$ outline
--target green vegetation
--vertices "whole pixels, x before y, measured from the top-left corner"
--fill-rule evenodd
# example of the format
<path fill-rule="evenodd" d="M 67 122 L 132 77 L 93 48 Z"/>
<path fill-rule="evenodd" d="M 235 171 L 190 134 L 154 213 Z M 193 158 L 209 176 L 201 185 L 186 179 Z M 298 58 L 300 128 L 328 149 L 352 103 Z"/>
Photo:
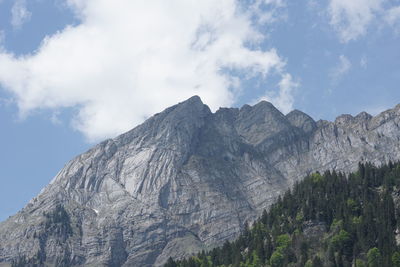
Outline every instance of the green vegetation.
<path fill-rule="evenodd" d="M 226 266 L 238 267 L 275 266 L 346 267 L 400 266 L 400 249 L 396 244 L 395 233 L 400 223 L 398 208 L 394 203 L 393 197 L 400 199 L 400 164 L 390 164 L 377 168 L 369 164 L 360 164 L 357 172 L 346 176 L 340 173 L 332 172 L 327 172 L 322 175 L 318 173 L 312 174 L 296 185 L 282 197 L 250 227 L 245 227 L 241 235 L 234 242 L 226 242 L 223 246 L 207 252 L 202 252 L 193 257 L 179 261 L 169 260 L 165 266 L 170 267 L 203 267 Z"/>

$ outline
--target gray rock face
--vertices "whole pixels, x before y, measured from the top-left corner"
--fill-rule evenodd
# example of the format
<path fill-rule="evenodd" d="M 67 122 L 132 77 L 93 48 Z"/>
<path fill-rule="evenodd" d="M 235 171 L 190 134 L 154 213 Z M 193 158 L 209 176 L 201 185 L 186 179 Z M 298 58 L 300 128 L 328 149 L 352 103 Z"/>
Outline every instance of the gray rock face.
<path fill-rule="evenodd" d="M 141 125 L 118 137 L 105 141 L 69 162 L 46 188 L 23 209 L 0 225 L 0 265 L 24 257 L 29 261 L 38 263 L 92 266 L 160 266 L 171 256 L 178 258 L 221 244 L 226 240 L 236 238 L 246 221 L 252 221 L 280 195 L 300 179 L 311 172 L 330 170 L 349 172 L 355 170 L 360 161 L 368 161 L 378 165 L 390 161 L 400 160 L 400 105 L 373 117 L 364 112 L 356 116 L 342 115 L 333 122 L 323 121 L 316 122 L 309 116 L 296 110 L 284 115 L 268 102 L 261 102 L 254 106 L 245 105 L 240 109 L 223 107 L 214 113 L 195 96 L 152 117 Z"/>

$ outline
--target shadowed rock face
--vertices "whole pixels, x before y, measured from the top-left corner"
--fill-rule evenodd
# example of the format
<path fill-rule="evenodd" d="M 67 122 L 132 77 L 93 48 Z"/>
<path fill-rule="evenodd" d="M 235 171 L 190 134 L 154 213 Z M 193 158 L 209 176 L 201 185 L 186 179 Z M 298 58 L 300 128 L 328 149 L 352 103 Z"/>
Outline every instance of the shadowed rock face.
<path fill-rule="evenodd" d="M 295 110 L 285 116 L 267 101 L 253 106 L 244 105 L 241 109 L 223 107 L 214 113 L 195 96 L 152 117 L 141 125 L 114 139 L 107 140 L 69 162 L 46 188 L 21 211 L 0 224 L 0 264 L 22 256 L 31 261 L 72 265 L 97 266 L 150 266 L 163 264 L 169 257 L 184 257 L 199 250 L 222 244 L 225 240 L 236 238 L 246 221 L 252 221 L 280 195 L 297 181 L 311 172 L 332 169 L 345 172 L 354 171 L 361 160 L 379 164 L 400 159 L 400 105 L 373 117 L 366 113 L 361 113 L 355 117 L 343 114 L 333 122 L 323 121 L 316 122 L 303 112 Z M 53 211 L 60 209 L 60 204 L 69 219 L 59 219 Z"/>

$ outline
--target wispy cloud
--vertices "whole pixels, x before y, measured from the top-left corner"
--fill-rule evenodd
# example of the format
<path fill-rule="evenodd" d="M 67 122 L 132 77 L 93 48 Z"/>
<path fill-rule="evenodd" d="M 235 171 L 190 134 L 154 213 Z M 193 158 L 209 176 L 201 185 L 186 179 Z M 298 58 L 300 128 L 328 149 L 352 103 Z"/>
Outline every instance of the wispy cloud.
<path fill-rule="evenodd" d="M 32 14 L 31 13 L 27 8 L 27 4 L 26 0 L 16 0 L 11 10 L 11 16 L 12 14 L 11 21 L 11 25 L 12 25 L 14 29 L 20 29 L 22 25 L 30 20 Z"/>
<path fill-rule="evenodd" d="M 366 56 L 365 56 L 363 56 L 360 61 L 360 66 L 365 69 L 366 67 L 367 69 L 368 61 Z"/>
<path fill-rule="evenodd" d="M 383 0 L 331 0 L 328 7 L 328 11 L 330 18 L 330 23 L 338 33 L 340 37 L 341 41 L 345 43 L 356 39 L 366 34 L 367 28 L 374 19 L 376 17 L 376 13 L 380 12 L 382 8 Z"/>
<path fill-rule="evenodd" d="M 396 33 L 400 33 L 400 6 L 395 6 L 397 7 L 393 7 L 388 10 L 387 11 L 385 15 L 385 21 L 391 26 L 395 28 Z"/>
<path fill-rule="evenodd" d="M 398 7 L 393 7 L 387 11 L 386 18 L 387 22 L 390 22 L 388 23 L 393 24 L 399 20 L 400 20 L 400 6 L 396 6 Z"/>
<path fill-rule="evenodd" d="M 52 112 L 50 116 L 50 121 L 55 125 L 62 125 L 62 120 L 60 118 L 60 112 L 61 111 L 57 110 L 53 112 Z"/>
<path fill-rule="evenodd" d="M 342 77 L 350 71 L 352 65 L 350 61 L 346 56 L 342 55 L 340 55 L 339 58 L 339 62 L 337 66 L 331 71 L 330 75 L 334 82 L 335 82 L 339 81 Z"/>
<path fill-rule="evenodd" d="M 13 99 L 0 97 L 0 107 L 8 107 L 15 104 Z"/>
<path fill-rule="evenodd" d="M 281 76 L 282 96 L 275 100 L 288 99 L 282 106 L 290 104 L 293 100 L 289 99 L 290 91 L 284 88 L 290 76 L 285 71 L 285 61 L 281 59 L 276 49 L 261 49 L 259 43 L 265 40 L 253 18 L 257 9 L 246 10 L 235 0 L 217 1 L 213 0 L 191 1 L 172 0 L 138 1 L 122 0 L 118 1 L 100 0 L 95 1 L 79 0 L 67 0 L 69 4 L 81 21 L 80 25 L 67 27 L 62 31 L 46 38 L 35 54 L 18 58 L 10 52 L 0 52 L 0 84 L 14 95 L 22 115 L 28 115 L 32 110 L 45 108 L 56 110 L 65 107 L 75 107 L 79 112 L 73 119 L 72 125 L 92 141 L 119 134 L 142 122 L 145 118 L 166 107 L 198 93 L 212 109 L 232 104 L 241 85 L 235 73 L 247 77 L 259 76 L 267 79 L 273 73 Z M 17 0 L 20 4 L 20 19 L 14 23 L 19 26 L 29 15 L 23 1 Z M 277 5 L 282 1 L 265 1 L 264 5 Z"/>
<path fill-rule="evenodd" d="M 255 15 L 258 22 L 259 23 L 263 24 L 267 23 L 271 23 L 284 19 L 284 21 L 287 17 L 286 8 L 286 1 L 282 0 L 255 0 L 253 4 L 250 7 L 251 12 Z"/>
<path fill-rule="evenodd" d="M 285 74 L 282 78 L 278 85 L 279 88 L 278 92 L 267 91 L 265 95 L 259 98 L 253 102 L 258 102 L 262 100 L 268 101 L 272 103 L 283 113 L 287 113 L 293 110 L 293 106 L 294 102 L 293 92 L 299 85 L 299 83 L 293 80 L 292 76 L 289 74 Z"/>

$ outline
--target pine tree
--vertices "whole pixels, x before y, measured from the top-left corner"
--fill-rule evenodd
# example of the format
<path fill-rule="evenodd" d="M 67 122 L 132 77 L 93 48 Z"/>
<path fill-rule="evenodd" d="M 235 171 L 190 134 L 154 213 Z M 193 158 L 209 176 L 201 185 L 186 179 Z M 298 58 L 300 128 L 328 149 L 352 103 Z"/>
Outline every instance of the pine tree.
<path fill-rule="evenodd" d="M 270 259 L 270 263 L 271 267 L 283 267 L 284 265 L 284 257 L 282 253 L 278 251 L 275 251 L 272 255 Z"/>
<path fill-rule="evenodd" d="M 189 259 L 176 262 L 177 266 L 182 267 L 194 266 L 198 267 L 223 266 L 241 267 L 246 266 L 262 266 L 268 263 L 272 266 L 325 266 L 346 267 L 354 265 L 356 267 L 369 267 L 400 266 L 400 253 L 396 251 L 395 230 L 400 224 L 399 213 L 395 212 L 396 207 L 392 199 L 393 185 L 396 191 L 400 189 L 400 164 L 396 163 L 391 166 L 384 166 L 377 168 L 369 164 L 360 164 L 359 172 L 351 174 L 347 177 L 343 173 L 329 172 L 311 175 L 297 184 L 266 211 L 262 215 L 251 227 L 246 223 L 243 232 L 235 242 L 227 242 L 220 248 L 216 248 L 208 252 L 202 252 L 197 256 Z M 317 240 L 306 235 L 305 229 L 309 222 L 316 222 L 326 226 L 326 233 L 318 233 Z M 363 262 L 365 258 L 367 263 Z"/>
<path fill-rule="evenodd" d="M 400 254 L 399 252 L 395 252 L 394 254 L 393 252 L 392 259 L 391 257 L 393 267 L 400 267 Z"/>
<path fill-rule="evenodd" d="M 323 264 L 321 260 L 318 256 L 315 256 L 312 262 L 312 267 L 323 267 Z"/>
<path fill-rule="evenodd" d="M 170 257 L 169 258 L 167 262 L 164 266 L 165 267 L 178 267 L 177 263 Z"/>
<path fill-rule="evenodd" d="M 382 261 L 382 257 L 380 252 L 378 248 L 374 247 L 368 251 L 367 256 L 368 267 L 381 267 Z"/>

